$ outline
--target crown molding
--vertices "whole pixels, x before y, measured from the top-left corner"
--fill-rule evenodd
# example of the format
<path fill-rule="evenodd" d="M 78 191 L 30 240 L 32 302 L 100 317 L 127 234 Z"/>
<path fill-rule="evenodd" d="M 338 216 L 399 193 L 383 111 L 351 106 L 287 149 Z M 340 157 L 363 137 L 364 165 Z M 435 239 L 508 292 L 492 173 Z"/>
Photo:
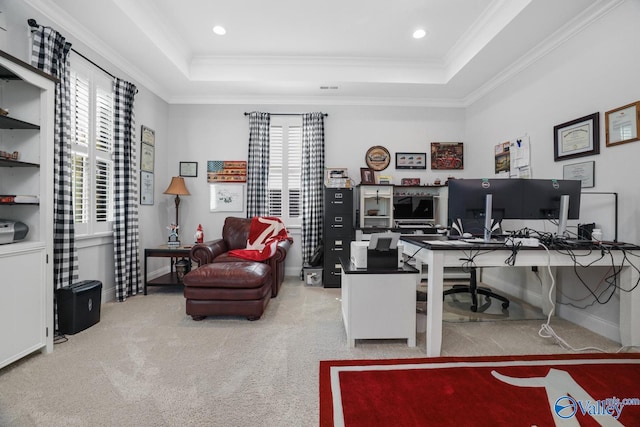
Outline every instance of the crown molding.
<path fill-rule="evenodd" d="M 174 97 L 167 101 L 171 104 L 210 105 L 307 105 L 330 106 L 375 106 L 398 107 L 419 107 L 442 108 L 465 108 L 464 104 L 461 100 L 451 99 L 392 97 L 351 97 L 303 96 L 299 97 L 293 96 L 230 96 L 178 97 Z"/>
<path fill-rule="evenodd" d="M 525 9 L 530 4 L 532 0 L 494 0 L 446 54 L 444 58 L 444 64 L 447 71 L 447 82 L 451 79 L 461 70 L 499 33 Z"/>
<path fill-rule="evenodd" d="M 603 17 L 627 0 L 600 0 L 587 9 L 570 21 L 562 28 L 552 34 L 524 55 L 517 61 L 509 67 L 504 70 L 463 99 L 463 106 L 469 106 L 476 102 L 488 94 L 501 85 L 513 78 L 518 74 L 531 66 L 553 51 L 561 46 L 573 37 L 595 22 Z"/>
<path fill-rule="evenodd" d="M 66 37 L 70 36 L 79 41 L 95 52 L 99 52 L 101 57 L 107 62 L 120 70 L 135 81 L 142 85 L 165 101 L 169 98 L 169 94 L 152 78 L 138 68 L 131 65 L 131 61 L 128 61 L 116 52 L 108 45 L 103 42 L 79 22 L 71 17 L 61 9 L 50 2 L 45 0 L 22 0 L 27 4 L 58 26 L 57 30 L 64 30 Z M 108 69 L 110 65 L 104 66 Z"/>

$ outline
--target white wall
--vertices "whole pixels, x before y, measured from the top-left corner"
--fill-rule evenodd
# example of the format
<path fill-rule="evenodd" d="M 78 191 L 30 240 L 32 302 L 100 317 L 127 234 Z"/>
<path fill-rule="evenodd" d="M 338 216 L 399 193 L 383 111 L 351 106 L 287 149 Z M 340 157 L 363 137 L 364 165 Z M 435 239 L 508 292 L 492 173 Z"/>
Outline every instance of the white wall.
<path fill-rule="evenodd" d="M 493 145 L 526 134 L 530 137 L 533 174 L 537 178 L 562 177 L 562 165 L 572 161 L 553 162 L 553 126 L 597 111 L 601 113 L 601 154 L 579 159 L 596 161 L 596 186 L 592 191 L 614 191 L 620 194 L 620 239 L 633 242 L 640 242 L 640 231 L 636 221 L 640 208 L 636 187 L 640 172 L 636 165 L 640 149 L 640 141 L 609 148 L 604 147 L 604 112 L 640 99 L 636 79 L 640 74 L 639 49 L 640 29 L 636 22 L 640 12 L 640 1 L 629 0 L 512 79 L 466 109 L 340 106 L 218 105 L 168 105 L 131 78 L 140 91 L 136 98 L 136 126 L 145 125 L 156 131 L 155 169 L 155 205 L 139 206 L 141 262 L 145 247 L 157 246 L 166 240 L 166 227 L 175 217 L 173 198 L 162 194 L 172 176 L 178 175 L 178 161 L 195 161 L 199 163 L 198 177 L 185 179 L 192 196 L 183 197 L 180 209 L 183 238 L 191 238 L 198 223 L 203 223 L 207 240 L 219 236 L 225 213 L 209 213 L 206 177 L 206 160 L 247 159 L 248 119 L 242 114 L 246 111 L 293 112 L 322 111 L 330 114 L 326 121 L 326 165 L 330 167 L 347 167 L 352 177 L 359 183 L 359 168 L 365 166 L 364 153 L 372 145 L 386 146 L 393 155 L 397 151 L 427 152 L 430 142 L 465 142 L 465 169 L 453 175 L 457 177 L 484 177 L 493 175 Z M 0 32 L 0 48 L 28 62 L 28 30 L 25 19 L 33 17 L 42 24 L 56 27 L 56 23 L 34 11 L 24 2 L 0 0 L 0 10 L 7 16 L 8 32 Z M 103 281 L 106 289 L 113 289 L 113 270 L 109 264 L 113 249 L 110 241 L 81 241 L 79 256 L 81 278 L 96 278 Z M 616 297 L 610 304 L 583 310 L 561 307 L 558 313 L 615 339 L 618 301 Z M 421 177 L 424 183 L 449 176 L 446 172 L 394 170 L 393 163 L 383 174 L 393 174 L 397 183 L 401 177 Z M 128 79 L 128 75 L 110 64 L 77 40 L 70 39 L 75 48 L 121 78 Z M 532 272 L 488 273 L 484 276 L 506 285 L 520 282 Z M 567 272 L 561 272 L 559 288 L 565 294 L 582 292 Z M 597 214 L 583 211 L 585 222 L 611 223 L 606 212 L 607 202 L 600 202 L 605 205 Z M 295 245 L 288 267 L 288 274 L 296 274 L 300 264 L 299 245 Z M 166 260 L 152 259 L 148 270 L 153 274 L 166 268 Z M 596 271 L 592 280 L 599 280 L 602 272 Z M 112 298 L 112 291 L 108 291 L 103 300 Z"/>
<path fill-rule="evenodd" d="M 156 187 L 156 201 L 168 183 L 169 172 L 165 167 L 167 160 L 167 127 L 168 105 L 138 82 L 105 60 L 98 54 L 59 28 L 58 30 L 63 34 L 76 50 L 100 65 L 112 74 L 136 84 L 139 91 L 135 99 L 136 129 L 136 143 L 139 144 L 140 125 L 143 124 L 156 130 L 156 141 L 158 148 L 155 153 L 156 167 L 155 175 Z M 111 236 L 95 238 L 81 238 L 77 240 L 79 271 L 79 280 L 92 279 L 100 280 L 103 284 L 102 302 L 115 299 L 115 290 L 113 260 L 113 245 Z M 27 18 L 34 18 L 42 25 L 50 25 L 56 28 L 56 23 L 34 10 L 23 2 L 0 0 L 0 9 L 7 20 L 7 31 L 0 31 L 0 49 L 30 64 L 30 43 Z M 152 206 L 139 206 L 141 230 L 140 236 L 141 260 L 144 247 L 157 246 L 166 240 L 166 234 L 163 229 L 166 221 L 161 216 L 158 202 Z M 76 54 L 71 51 L 71 58 Z"/>
<path fill-rule="evenodd" d="M 225 105 L 219 106 L 195 105 L 171 105 L 169 117 L 169 140 L 174 143 L 169 147 L 167 169 L 177 174 L 180 161 L 198 161 L 198 178 L 185 178 L 191 196 L 181 197 L 180 218 L 183 238 L 191 239 L 199 222 L 204 226 L 206 240 L 220 237 L 223 221 L 228 216 L 245 216 L 245 212 L 209 212 L 208 185 L 206 181 L 206 160 L 246 160 L 248 147 L 248 119 L 243 113 L 256 110 L 277 113 L 322 111 L 329 115 L 325 120 L 325 161 L 327 167 L 347 168 L 356 184 L 360 182 L 360 167 L 366 167 L 364 156 L 370 146 L 381 145 L 388 149 L 393 158 L 389 167 L 380 173 L 393 176 L 396 183 L 403 177 L 420 177 L 423 183 L 432 182 L 437 178 L 446 179 L 449 174 L 430 170 L 410 171 L 395 170 L 395 152 L 428 152 L 430 142 L 453 142 L 464 141 L 464 110 L 443 108 L 363 107 L 331 106 Z M 299 234 L 296 229 L 291 229 L 295 242 L 286 264 L 288 275 L 298 275 L 302 266 Z M 159 205 L 166 214 L 167 224 L 176 215 L 172 197 L 160 195 Z"/>
<path fill-rule="evenodd" d="M 637 184 L 640 179 L 640 169 L 637 165 L 640 154 L 640 141 L 606 148 L 604 112 L 640 100 L 637 80 L 640 73 L 639 49 L 640 29 L 636 22 L 640 12 L 640 1 L 627 1 L 554 51 L 468 108 L 466 119 L 466 140 L 473 162 L 468 162 L 470 176 L 493 176 L 493 145 L 525 134 L 529 135 L 531 143 L 531 161 L 534 178 L 562 178 L 563 165 L 584 161 L 595 161 L 595 187 L 584 191 L 619 192 L 619 237 L 620 241 L 640 242 L 640 230 L 637 219 L 640 212 Z M 594 113 L 600 112 L 600 154 L 558 162 L 554 161 L 553 126 Z M 617 294 L 608 305 L 597 305 L 584 310 L 559 305 L 558 313 L 619 341 L 617 329 L 619 300 Z M 602 225 L 607 239 L 613 239 L 612 198 L 599 200 L 602 205 L 597 211 L 590 207 L 596 196 L 584 196 L 580 223 L 595 222 Z M 489 283 L 500 282 L 505 286 L 522 283 L 524 276 L 532 277 L 530 272 L 485 271 L 484 278 Z M 558 288 L 561 293 L 575 297 L 585 296 L 587 292 L 570 271 L 563 271 L 559 276 Z M 586 281 L 597 284 L 604 275 L 603 271 L 590 270 L 584 273 Z M 561 302 L 567 300 L 559 293 Z"/>

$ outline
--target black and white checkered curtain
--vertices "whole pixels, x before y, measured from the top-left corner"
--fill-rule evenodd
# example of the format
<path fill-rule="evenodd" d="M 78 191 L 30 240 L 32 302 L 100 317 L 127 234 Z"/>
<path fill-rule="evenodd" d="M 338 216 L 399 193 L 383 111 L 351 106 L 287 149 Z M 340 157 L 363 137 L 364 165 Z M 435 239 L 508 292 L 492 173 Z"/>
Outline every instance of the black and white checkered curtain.
<path fill-rule="evenodd" d="M 53 221 L 54 245 L 53 249 L 54 283 L 54 290 L 71 284 L 78 279 L 78 259 L 75 244 L 73 205 L 72 195 L 71 152 L 71 133 L 70 74 L 69 53 L 72 47 L 58 32 L 48 27 L 38 26 L 32 33 L 32 46 L 31 61 L 33 66 L 59 79 L 55 87 L 54 152 L 54 210 Z"/>
<path fill-rule="evenodd" d="M 128 296 L 137 294 L 140 290 L 139 237 L 137 197 L 138 191 L 136 169 L 136 149 L 134 141 L 135 124 L 134 119 L 134 98 L 137 88 L 132 84 L 117 78 L 114 82 L 114 90 L 115 94 L 114 107 L 115 112 L 114 123 L 114 220 L 113 228 L 114 244 L 115 278 L 116 296 L 118 301 L 125 301 Z"/>
<path fill-rule="evenodd" d="M 268 215 L 268 188 L 270 121 L 270 113 L 252 112 L 249 116 L 249 131 L 250 129 L 247 170 L 247 217 L 261 216 Z"/>
<path fill-rule="evenodd" d="M 325 165 L 324 150 L 324 114 L 316 112 L 303 114 L 302 119 L 302 237 L 301 241 L 303 265 L 307 264 L 314 250 L 322 238 L 323 212 L 324 169 Z"/>

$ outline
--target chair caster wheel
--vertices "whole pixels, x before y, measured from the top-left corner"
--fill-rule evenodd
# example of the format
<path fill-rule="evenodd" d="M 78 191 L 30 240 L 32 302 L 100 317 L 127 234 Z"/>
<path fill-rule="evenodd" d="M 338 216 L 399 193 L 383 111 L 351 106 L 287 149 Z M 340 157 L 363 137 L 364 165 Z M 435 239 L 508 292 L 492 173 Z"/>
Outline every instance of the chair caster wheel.
<path fill-rule="evenodd" d="M 503 309 L 507 309 L 509 307 L 509 303 L 508 302 L 504 302 L 503 304 L 502 302 L 502 307 Z"/>
<path fill-rule="evenodd" d="M 472 312 L 477 312 L 477 306 L 473 306 L 473 304 L 470 308 Z"/>

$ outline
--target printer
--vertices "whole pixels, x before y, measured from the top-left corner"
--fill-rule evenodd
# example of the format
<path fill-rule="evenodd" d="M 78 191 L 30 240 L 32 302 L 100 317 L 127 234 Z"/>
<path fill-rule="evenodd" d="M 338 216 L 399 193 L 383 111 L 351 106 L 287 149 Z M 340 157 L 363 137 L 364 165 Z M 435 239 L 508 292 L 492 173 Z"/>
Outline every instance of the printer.
<path fill-rule="evenodd" d="M 351 261 L 356 268 L 396 269 L 400 268 L 404 265 L 403 250 L 403 245 L 398 243 L 400 233 L 372 233 L 369 241 L 352 241 L 350 247 L 350 257 Z"/>
<path fill-rule="evenodd" d="M 21 222 L 5 219 L 0 219 L 0 244 L 4 244 L 16 242 L 21 240 L 25 238 L 29 230 L 28 226 Z"/>

